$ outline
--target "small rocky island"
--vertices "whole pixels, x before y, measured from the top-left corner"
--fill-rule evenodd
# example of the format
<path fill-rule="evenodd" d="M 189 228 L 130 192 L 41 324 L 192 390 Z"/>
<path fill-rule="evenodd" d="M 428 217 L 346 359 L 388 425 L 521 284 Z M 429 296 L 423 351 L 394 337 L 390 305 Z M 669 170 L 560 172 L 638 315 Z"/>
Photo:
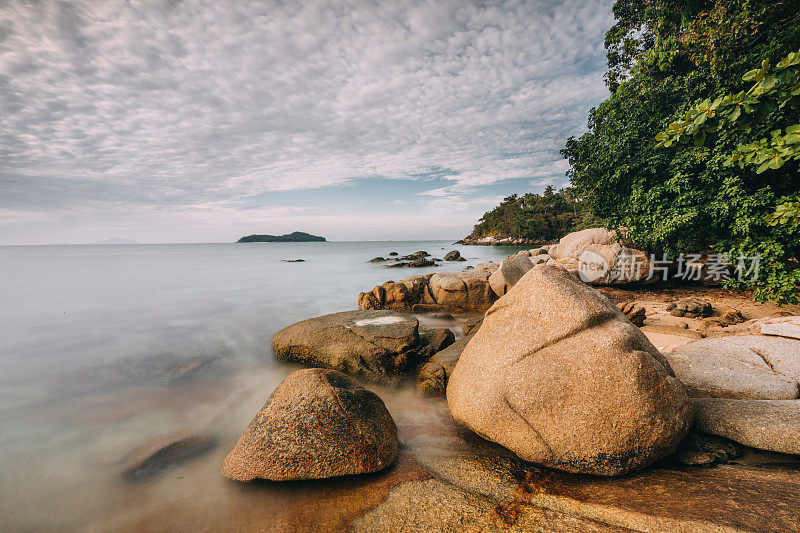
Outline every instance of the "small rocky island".
<path fill-rule="evenodd" d="M 323 242 L 327 241 L 324 237 L 312 235 L 308 233 L 296 231 L 288 234 L 280 235 L 253 234 L 240 238 L 236 243 L 252 243 L 275 242 Z"/>

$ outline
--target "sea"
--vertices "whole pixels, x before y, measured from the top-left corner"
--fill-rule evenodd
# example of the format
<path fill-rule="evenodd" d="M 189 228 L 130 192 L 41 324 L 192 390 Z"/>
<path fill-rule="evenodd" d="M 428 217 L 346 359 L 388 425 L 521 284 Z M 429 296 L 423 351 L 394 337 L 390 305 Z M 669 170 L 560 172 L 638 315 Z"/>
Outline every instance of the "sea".
<path fill-rule="evenodd" d="M 501 260 L 520 248 L 455 245 L 450 241 L 294 243 L 0 246 L 0 514 L 2 531 L 196 530 L 198 509 L 220 509 L 218 514 L 258 503 L 265 508 L 255 529 L 269 531 L 272 510 L 315 494 L 303 485 L 262 484 L 256 493 L 220 476 L 223 457 L 273 390 L 296 367 L 276 360 L 270 348 L 271 337 L 281 328 L 306 318 L 357 308 L 357 294 L 383 282 L 431 272 L 460 270 L 481 262 Z M 147 444 L 170 435 L 207 435 L 217 444 L 211 452 L 141 479 L 131 480 L 121 475 L 133 454 Z M 395 251 L 403 255 L 423 250 L 440 259 L 453 248 L 459 250 L 467 262 L 446 262 L 437 268 L 387 269 L 368 260 Z M 380 389 L 381 397 L 392 396 L 395 404 L 414 401 L 413 387 L 407 384 L 397 389 Z"/>

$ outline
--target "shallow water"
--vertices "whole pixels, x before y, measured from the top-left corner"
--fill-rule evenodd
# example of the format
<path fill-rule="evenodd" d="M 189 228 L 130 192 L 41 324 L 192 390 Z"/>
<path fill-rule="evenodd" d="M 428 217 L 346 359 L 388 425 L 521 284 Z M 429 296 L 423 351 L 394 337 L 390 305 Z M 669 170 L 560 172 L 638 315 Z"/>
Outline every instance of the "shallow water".
<path fill-rule="evenodd" d="M 256 497 L 266 510 L 312 499 L 323 489 L 313 485 L 259 487 L 257 493 L 227 481 L 218 472 L 223 457 L 278 383 L 295 367 L 275 361 L 268 342 L 281 327 L 312 316 L 356 308 L 357 294 L 387 280 L 435 271 L 457 270 L 489 260 L 500 260 L 517 249 L 504 247 L 454 246 L 448 241 L 306 243 L 47 246 L 0 246 L 0 423 L 0 512 L 4 529 L 80 529 L 103 530 L 126 529 L 132 522 L 153 529 L 196 529 L 199 524 L 190 520 L 198 508 L 244 508 Z M 181 432 L 209 435 L 221 444 L 213 452 L 153 477 L 135 482 L 124 481 L 120 475 L 131 452 L 159 435 Z M 396 251 L 402 255 L 424 249 L 439 258 L 455 247 L 468 261 L 421 269 L 386 269 L 367 260 Z M 394 415 L 417 401 L 407 387 L 395 391 L 379 389 Z M 266 511 L 254 528 L 268 531 L 271 513 Z M 305 262 L 284 262 L 301 257 Z"/>

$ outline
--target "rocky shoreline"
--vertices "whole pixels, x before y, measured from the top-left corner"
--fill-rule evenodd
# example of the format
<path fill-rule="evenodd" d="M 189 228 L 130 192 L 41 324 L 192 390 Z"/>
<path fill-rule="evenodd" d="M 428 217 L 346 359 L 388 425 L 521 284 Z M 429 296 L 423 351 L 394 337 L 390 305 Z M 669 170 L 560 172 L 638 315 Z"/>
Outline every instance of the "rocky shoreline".
<path fill-rule="evenodd" d="M 280 330 L 272 340 L 276 357 L 311 369 L 295 371 L 273 393 L 226 459 L 222 474 L 236 481 L 316 479 L 383 471 L 366 484 L 383 488 L 380 500 L 341 525 L 364 531 L 385 529 L 402 518 L 405 531 L 497 530 L 637 530 L 641 531 L 752 530 L 797 531 L 800 518 L 795 502 L 800 495 L 800 317 L 785 311 L 768 315 L 702 298 L 702 289 L 682 298 L 640 288 L 643 279 L 609 271 L 587 283 L 577 276 L 576 258 L 588 249 L 614 265 L 620 258 L 640 254 L 600 228 L 568 235 L 556 245 L 519 252 L 498 263 L 485 263 L 467 271 L 426 274 L 384 283 L 358 295 L 358 309 L 309 319 Z M 421 410 L 396 421 L 397 410 L 347 375 L 384 387 L 415 380 Z M 430 327 L 427 317 L 450 318 L 451 327 Z"/>

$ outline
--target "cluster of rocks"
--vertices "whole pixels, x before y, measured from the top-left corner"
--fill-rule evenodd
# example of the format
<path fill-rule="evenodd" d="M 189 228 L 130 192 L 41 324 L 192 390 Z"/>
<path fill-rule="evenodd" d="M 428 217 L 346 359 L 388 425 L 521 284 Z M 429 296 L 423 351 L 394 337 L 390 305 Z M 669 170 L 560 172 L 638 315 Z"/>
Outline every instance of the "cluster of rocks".
<path fill-rule="evenodd" d="M 492 235 L 481 237 L 466 237 L 455 244 L 472 245 L 519 246 L 532 245 L 539 244 L 540 241 L 530 239 L 511 237 L 500 237 Z"/>
<path fill-rule="evenodd" d="M 569 234 L 555 245 L 521 251 L 496 263 L 480 263 L 467 272 L 447 272 L 425 276 L 416 276 L 396 282 L 390 281 L 358 295 L 359 309 L 400 309 L 413 310 L 417 304 L 433 308 L 485 311 L 500 297 L 504 295 L 524 275 L 537 264 L 558 265 L 589 283 L 612 285 L 643 281 L 649 272 L 649 263 L 644 252 L 622 246 L 617 240 L 616 233 L 598 227 Z M 447 260 L 462 260 L 458 251 L 448 253 Z M 633 260 L 639 261 L 638 269 L 628 268 Z M 415 266 L 412 264 L 395 263 L 399 266 Z"/>
<path fill-rule="evenodd" d="M 481 263 L 471 270 L 460 272 L 445 272 L 414 276 L 397 282 L 389 281 L 375 287 L 369 292 L 361 292 L 358 297 L 358 307 L 363 310 L 389 309 L 398 310 L 411 310 L 415 312 L 423 312 L 439 310 L 453 310 L 486 311 L 496 299 L 489 283 L 489 277 L 499 267 L 495 263 Z"/>
<path fill-rule="evenodd" d="M 444 261 L 466 261 L 457 249 L 447 253 L 443 259 L 439 258 L 435 258 L 427 259 L 431 255 L 425 251 L 420 251 L 401 257 L 391 257 L 398 256 L 397 252 L 391 252 L 388 259 L 380 256 L 367 261 L 373 263 L 388 263 L 383 268 L 424 267 L 439 266 L 437 263 Z"/>
<path fill-rule="evenodd" d="M 397 428 L 381 400 L 342 373 L 394 384 L 405 374 L 415 372 L 417 393 L 426 396 L 446 396 L 448 410 L 457 422 L 523 460 L 566 472 L 611 476 L 637 471 L 669 456 L 684 464 L 707 466 L 739 457 L 742 445 L 781 453 L 800 454 L 800 318 L 790 317 L 740 323 L 741 334 L 717 338 L 701 338 L 662 354 L 640 330 L 647 313 L 634 302 L 614 303 L 576 276 L 571 261 L 588 250 L 611 265 L 636 252 L 593 230 L 580 239 L 563 239 L 558 245 L 520 252 L 498 263 L 480 264 L 472 271 L 436 273 L 387 282 L 359 295 L 360 309 L 301 321 L 275 334 L 272 350 L 283 360 L 317 368 L 294 372 L 273 394 L 242 435 L 222 466 L 224 475 L 242 482 L 258 478 L 277 480 L 318 478 L 378 471 L 393 463 L 397 454 Z M 464 323 L 461 339 L 446 328 L 426 328 L 409 312 L 446 310 L 486 311 L 483 317 Z M 709 319 L 714 309 L 703 300 L 680 300 L 667 307 L 672 316 Z M 607 271 L 589 282 L 621 283 L 635 280 Z M 742 318 L 738 311 L 721 309 L 719 315 L 733 325 Z"/>

